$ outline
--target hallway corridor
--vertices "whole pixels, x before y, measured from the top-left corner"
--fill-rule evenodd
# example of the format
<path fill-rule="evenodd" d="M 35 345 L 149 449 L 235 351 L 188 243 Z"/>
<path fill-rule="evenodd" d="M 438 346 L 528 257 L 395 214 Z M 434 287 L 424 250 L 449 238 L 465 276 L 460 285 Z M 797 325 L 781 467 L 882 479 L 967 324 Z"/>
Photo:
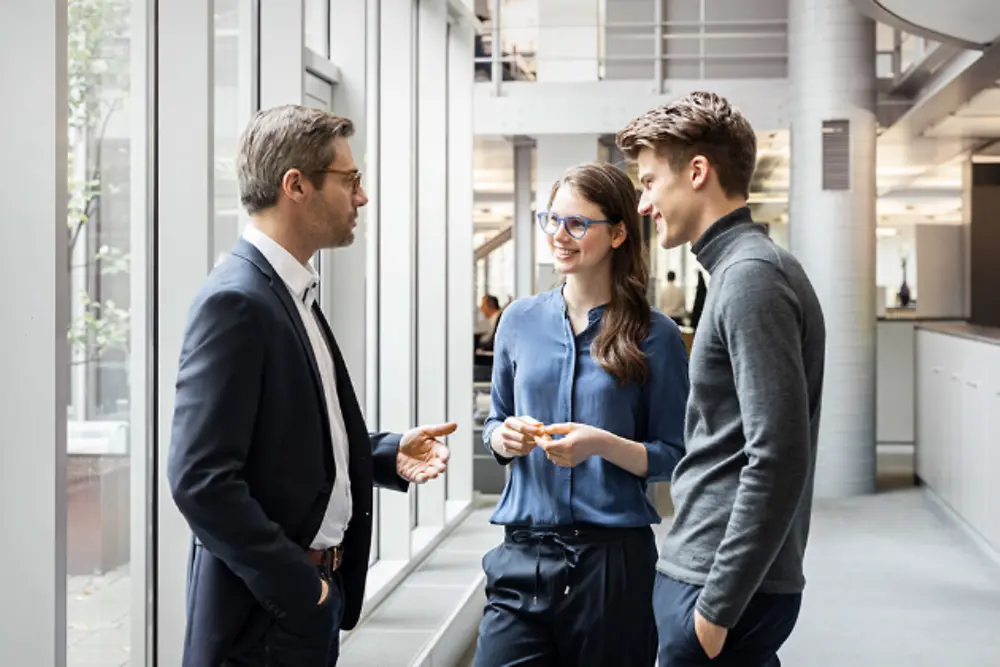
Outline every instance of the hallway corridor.
<path fill-rule="evenodd" d="M 806 564 L 807 584 L 802 613 L 795 632 L 780 654 L 783 665 L 791 667 L 978 667 L 995 664 L 1000 653 L 1000 563 L 991 559 L 924 490 L 909 485 L 913 470 L 906 458 L 880 456 L 880 491 L 877 495 L 816 502 Z M 657 532 L 667 529 L 668 519 Z"/>

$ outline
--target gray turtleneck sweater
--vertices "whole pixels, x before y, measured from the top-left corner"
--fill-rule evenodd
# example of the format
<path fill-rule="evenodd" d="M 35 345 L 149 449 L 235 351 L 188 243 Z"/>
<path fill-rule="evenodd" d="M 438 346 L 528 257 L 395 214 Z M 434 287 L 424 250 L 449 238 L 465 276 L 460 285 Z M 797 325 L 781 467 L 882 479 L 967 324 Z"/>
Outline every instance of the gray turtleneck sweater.
<path fill-rule="evenodd" d="M 673 579 L 703 587 L 696 606 L 705 618 L 723 627 L 734 627 L 754 593 L 800 593 L 804 586 L 802 562 L 808 537 L 824 368 L 825 326 L 820 304 L 800 263 L 789 253 L 773 243 L 762 227 L 753 223 L 745 207 L 718 220 L 692 248 L 711 278 L 703 313 L 695 336 L 689 368 L 690 393 L 686 415 L 686 454 L 675 469 L 671 488 L 676 518 L 662 545 L 658 569 Z"/>

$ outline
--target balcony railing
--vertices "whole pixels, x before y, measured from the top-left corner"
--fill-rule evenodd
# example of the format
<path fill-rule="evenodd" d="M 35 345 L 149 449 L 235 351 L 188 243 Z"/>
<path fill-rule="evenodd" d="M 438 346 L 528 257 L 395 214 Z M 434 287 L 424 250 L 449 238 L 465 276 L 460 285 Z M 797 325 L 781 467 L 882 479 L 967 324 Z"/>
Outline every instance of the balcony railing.
<path fill-rule="evenodd" d="M 765 19 L 682 21 L 605 21 L 598 15 L 593 21 L 559 25 L 511 25 L 486 22 L 476 37 L 475 76 L 478 81 L 491 81 L 498 95 L 504 81 L 651 80 L 657 91 L 661 91 L 664 79 L 778 78 L 787 77 L 787 18 Z"/>

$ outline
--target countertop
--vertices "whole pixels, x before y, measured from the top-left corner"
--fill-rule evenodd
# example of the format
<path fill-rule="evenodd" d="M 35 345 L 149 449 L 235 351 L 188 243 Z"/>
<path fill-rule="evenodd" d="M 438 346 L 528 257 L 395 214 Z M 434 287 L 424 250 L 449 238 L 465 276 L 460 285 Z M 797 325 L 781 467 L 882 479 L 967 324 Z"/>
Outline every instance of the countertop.
<path fill-rule="evenodd" d="M 965 323 L 935 323 L 927 322 L 918 324 L 918 328 L 929 331 L 939 333 L 970 339 L 991 344 L 1000 345 L 1000 328 L 982 326 Z"/>

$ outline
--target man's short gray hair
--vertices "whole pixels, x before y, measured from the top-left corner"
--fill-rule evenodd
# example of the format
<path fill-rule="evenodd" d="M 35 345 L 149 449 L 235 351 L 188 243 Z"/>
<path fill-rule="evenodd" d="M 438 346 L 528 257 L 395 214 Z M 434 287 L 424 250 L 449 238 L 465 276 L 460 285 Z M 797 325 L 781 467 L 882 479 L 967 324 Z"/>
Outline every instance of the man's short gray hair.
<path fill-rule="evenodd" d="M 241 200 L 248 213 L 252 214 L 271 207 L 277 203 L 284 174 L 291 169 L 298 169 L 317 187 L 321 187 L 328 168 L 336 160 L 332 147 L 333 140 L 339 137 L 348 138 L 354 134 L 353 121 L 321 110 L 295 105 L 286 105 L 258 111 L 240 137 L 237 166 Z"/>

